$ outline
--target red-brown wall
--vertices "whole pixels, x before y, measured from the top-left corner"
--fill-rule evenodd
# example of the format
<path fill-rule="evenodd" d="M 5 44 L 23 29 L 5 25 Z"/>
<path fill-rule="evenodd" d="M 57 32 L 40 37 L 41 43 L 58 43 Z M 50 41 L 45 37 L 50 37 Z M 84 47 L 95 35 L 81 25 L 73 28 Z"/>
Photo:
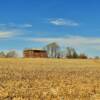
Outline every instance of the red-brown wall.
<path fill-rule="evenodd" d="M 48 56 L 47 57 L 47 52 L 43 50 L 24 50 L 24 52 L 23 53 L 25 58 L 47 58 Z"/>

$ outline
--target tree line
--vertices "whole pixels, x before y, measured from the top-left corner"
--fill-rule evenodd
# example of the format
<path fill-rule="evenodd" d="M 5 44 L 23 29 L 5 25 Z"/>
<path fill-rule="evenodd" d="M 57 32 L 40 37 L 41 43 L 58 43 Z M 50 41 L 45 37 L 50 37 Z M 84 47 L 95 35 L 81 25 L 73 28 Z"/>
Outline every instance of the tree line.
<path fill-rule="evenodd" d="M 45 50 L 47 51 L 48 57 L 53 58 L 71 58 L 69 59 L 74 58 L 79 58 L 86 59 L 89 57 L 87 55 L 83 53 L 79 54 L 77 52 L 75 49 L 76 48 L 68 47 L 64 48 L 64 50 L 62 50 L 62 49 L 56 42 L 52 42 L 54 43 L 51 43 L 45 46 L 44 49 Z"/>
<path fill-rule="evenodd" d="M 46 50 L 49 58 L 62 58 L 75 59 L 79 59 L 77 58 L 82 59 L 86 59 L 89 57 L 84 53 L 79 53 L 75 50 L 76 49 L 72 47 L 68 47 L 62 48 L 55 42 L 47 44 L 44 48 L 43 46 L 43 49 Z M 0 54 L 0 58 L 15 58 L 19 57 L 19 56 L 16 50 L 11 50 L 7 52 L 1 51 Z M 98 56 L 94 57 L 95 59 L 99 59 L 100 57 Z"/>
<path fill-rule="evenodd" d="M 16 51 L 14 50 L 12 50 L 7 52 L 1 51 L 0 54 L 0 58 L 14 58 L 18 57 L 18 55 Z"/>

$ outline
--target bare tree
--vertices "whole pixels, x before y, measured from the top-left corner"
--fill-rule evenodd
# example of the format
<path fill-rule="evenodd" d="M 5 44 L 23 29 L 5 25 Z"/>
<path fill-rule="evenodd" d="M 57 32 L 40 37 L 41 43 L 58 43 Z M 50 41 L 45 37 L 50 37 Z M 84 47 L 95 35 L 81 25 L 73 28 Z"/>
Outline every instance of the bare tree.
<path fill-rule="evenodd" d="M 16 58 L 18 55 L 16 51 L 14 50 L 10 51 L 6 54 L 7 59 L 8 58 Z"/>
<path fill-rule="evenodd" d="M 99 56 L 95 56 L 94 59 L 100 59 L 100 57 Z"/>
<path fill-rule="evenodd" d="M 45 47 L 45 50 L 47 50 L 48 56 L 49 57 L 54 58 L 58 58 L 59 54 L 59 50 L 60 48 L 58 44 L 54 42 L 49 44 Z"/>
<path fill-rule="evenodd" d="M 81 59 L 87 59 L 88 57 L 83 53 L 84 54 L 80 54 L 79 57 Z"/>
<path fill-rule="evenodd" d="M 78 58 L 78 55 L 75 49 L 70 47 L 67 47 L 66 50 L 66 57 L 69 58 Z"/>
<path fill-rule="evenodd" d="M 0 57 L 3 58 L 6 56 L 4 52 L 2 50 L 0 53 Z"/>

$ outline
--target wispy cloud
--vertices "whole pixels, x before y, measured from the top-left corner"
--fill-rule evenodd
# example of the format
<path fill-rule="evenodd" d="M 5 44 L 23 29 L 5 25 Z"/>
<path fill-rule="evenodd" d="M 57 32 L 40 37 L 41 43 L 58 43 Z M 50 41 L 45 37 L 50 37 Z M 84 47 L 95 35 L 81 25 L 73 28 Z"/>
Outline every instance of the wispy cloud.
<path fill-rule="evenodd" d="M 79 24 L 79 23 L 72 20 L 66 20 L 62 18 L 59 18 L 55 19 L 49 19 L 49 23 L 57 26 L 78 26 Z"/>
<path fill-rule="evenodd" d="M 0 28 L 3 28 L 8 29 L 6 28 L 11 29 L 11 28 L 13 29 L 17 28 L 15 29 L 19 28 L 17 29 L 21 28 L 19 29 L 24 28 L 32 28 L 32 24 L 27 23 L 23 24 L 18 24 L 12 23 L 9 23 L 5 24 L 0 24 Z"/>
<path fill-rule="evenodd" d="M 8 39 L 8 38 L 12 38 L 12 37 L 20 36 L 23 35 L 23 32 L 24 34 L 28 31 L 29 28 L 32 28 L 32 24 L 15 24 L 15 23 L 2 24 L 4 23 L 0 24 L 0 39 Z M 27 30 L 26 30 L 27 29 Z"/>
<path fill-rule="evenodd" d="M 69 36 L 65 38 L 61 37 L 63 38 L 35 38 L 30 40 L 34 42 L 39 42 L 46 43 L 55 42 L 63 44 L 64 44 L 68 45 L 66 44 L 73 45 L 89 45 L 96 44 L 100 44 L 100 38 L 96 37 L 89 37 L 75 36 Z"/>
<path fill-rule="evenodd" d="M 7 39 L 12 37 L 16 35 L 15 32 L 5 31 L 0 31 L 0 39 Z"/>
<path fill-rule="evenodd" d="M 21 28 L 32 28 L 32 24 L 23 24 L 18 26 Z"/>
<path fill-rule="evenodd" d="M 69 36 L 65 38 L 64 37 L 60 38 L 38 38 L 28 39 L 34 43 L 41 43 L 45 44 L 45 45 L 49 43 L 54 42 L 58 43 L 60 46 L 65 47 L 69 47 L 67 46 L 71 47 L 74 47 L 75 48 L 80 52 L 84 52 L 88 54 L 89 54 L 91 55 L 89 56 L 94 55 L 89 53 L 95 52 L 96 53 L 100 51 L 100 38 L 98 37 L 90 37 L 76 36 Z"/>

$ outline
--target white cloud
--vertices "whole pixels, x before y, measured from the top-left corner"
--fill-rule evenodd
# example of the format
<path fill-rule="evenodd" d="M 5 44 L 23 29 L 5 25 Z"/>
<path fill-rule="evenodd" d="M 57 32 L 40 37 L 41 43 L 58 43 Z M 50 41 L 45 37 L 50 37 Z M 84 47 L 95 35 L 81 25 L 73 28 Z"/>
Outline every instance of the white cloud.
<path fill-rule="evenodd" d="M 78 26 L 80 24 L 76 22 L 71 20 L 66 20 L 62 18 L 58 18 L 56 19 L 50 19 L 49 22 L 50 23 L 57 26 Z"/>
<path fill-rule="evenodd" d="M 23 33 L 19 30 L 7 30 L 3 31 L 0 31 L 0 39 L 6 39 L 19 36 L 23 35 Z"/>
<path fill-rule="evenodd" d="M 11 28 L 9 29 L 13 28 L 11 29 L 18 28 L 18 29 L 25 28 L 31 28 L 32 26 L 33 25 L 28 23 L 22 24 L 11 23 L 3 24 L 1 22 L 0 27 L 1 28 L 6 28 L 4 29 Z"/>
<path fill-rule="evenodd" d="M 32 24 L 17 24 L 13 23 L 9 23 L 7 24 L 0 24 L 0 39 L 4 39 L 8 38 L 6 39 L 13 37 L 20 36 L 24 34 L 25 33 L 24 29 L 29 28 L 33 27 L 32 26 Z"/>
<path fill-rule="evenodd" d="M 0 26 L 5 26 L 7 24 L 0 24 Z"/>
<path fill-rule="evenodd" d="M 19 27 L 24 28 L 31 28 L 32 26 L 32 24 L 21 24 L 23 25 L 19 25 Z"/>
<path fill-rule="evenodd" d="M 36 43 L 34 42 L 39 43 L 44 43 L 45 45 L 49 43 L 54 42 L 58 43 L 61 47 L 73 47 L 77 49 L 79 53 L 80 52 L 87 53 L 87 54 L 91 56 L 91 55 L 95 55 L 94 52 L 97 53 L 99 53 L 100 56 L 100 37 L 89 37 L 75 36 L 69 36 L 65 38 L 61 37 L 63 38 L 37 38 L 31 39 L 29 40 L 33 42 Z"/>
<path fill-rule="evenodd" d="M 89 37 L 75 36 L 69 36 L 65 38 L 37 38 L 31 39 L 31 41 L 36 42 L 40 42 L 44 43 L 55 42 L 63 44 L 76 45 L 89 45 L 96 44 L 100 44 L 100 38 L 96 37 Z"/>
<path fill-rule="evenodd" d="M 4 31 L 6 32 L 1 31 L 0 34 L 0 38 L 4 39 L 5 38 L 10 38 L 14 36 L 14 33 L 12 32 L 8 32 Z"/>

